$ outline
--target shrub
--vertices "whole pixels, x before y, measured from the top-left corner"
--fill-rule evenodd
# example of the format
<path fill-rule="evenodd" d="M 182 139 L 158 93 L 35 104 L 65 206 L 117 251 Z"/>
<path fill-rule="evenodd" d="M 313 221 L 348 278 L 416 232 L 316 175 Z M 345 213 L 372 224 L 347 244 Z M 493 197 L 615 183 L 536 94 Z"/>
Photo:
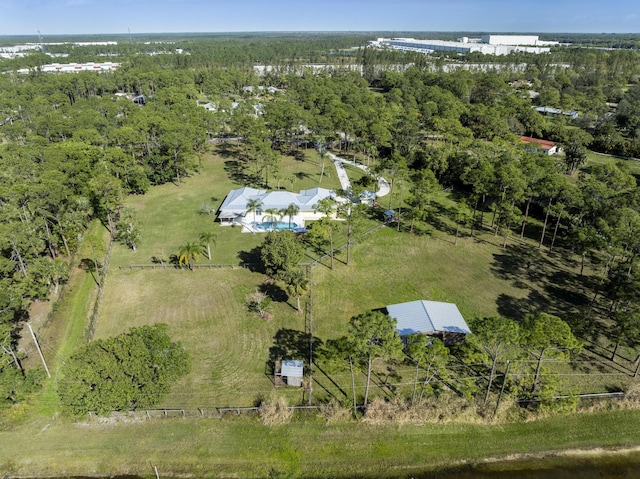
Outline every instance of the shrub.
<path fill-rule="evenodd" d="M 260 248 L 260 256 L 266 272 L 269 276 L 279 279 L 283 277 L 286 271 L 294 269 L 303 257 L 303 248 L 292 231 L 285 230 L 283 231 L 272 231 L 268 233 Z"/>
<path fill-rule="evenodd" d="M 171 341 L 166 331 L 166 325 L 157 324 L 132 329 L 128 332 L 112 338 L 95 341 L 71 356 L 65 365 L 62 372 L 64 379 L 60 383 L 59 393 L 64 409 L 74 415 L 80 415 L 92 411 L 105 416 L 113 411 L 121 411 L 150 408 L 159 402 L 168 392 L 173 381 L 189 372 L 189 363 L 188 356 L 182 345 Z"/>
<path fill-rule="evenodd" d="M 351 419 L 352 415 L 352 410 L 341 403 L 336 398 L 332 398 L 329 402 L 325 403 L 320 406 L 320 410 L 321 416 L 325 419 L 328 424 L 333 424 L 341 422 L 345 422 Z"/>
<path fill-rule="evenodd" d="M 283 397 L 272 398 L 264 399 L 259 406 L 258 413 L 260 418 L 264 425 L 271 427 L 271 426 L 280 425 L 288 423 L 292 415 L 292 411 L 288 409 L 288 405 L 286 399 Z"/>
<path fill-rule="evenodd" d="M 384 424 L 395 424 L 399 425 L 408 424 L 442 423 L 453 422 L 475 423 L 482 422 L 482 418 L 477 414 L 475 402 L 452 395 L 443 395 L 438 397 L 432 397 L 418 404 L 412 405 L 410 401 L 399 398 L 387 401 L 381 398 L 374 399 L 368 407 L 362 421 L 369 424 L 379 425 Z"/>

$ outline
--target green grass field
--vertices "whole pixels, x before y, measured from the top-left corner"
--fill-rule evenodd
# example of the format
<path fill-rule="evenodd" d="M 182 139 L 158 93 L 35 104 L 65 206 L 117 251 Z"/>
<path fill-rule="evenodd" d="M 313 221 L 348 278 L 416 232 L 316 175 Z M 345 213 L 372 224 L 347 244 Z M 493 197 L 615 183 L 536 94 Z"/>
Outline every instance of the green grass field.
<path fill-rule="evenodd" d="M 180 188 L 170 184 L 155 188 L 146 196 L 133 198 L 132 204 L 138 210 L 144 233 L 142 244 L 135 253 L 120 245 L 115 247 L 95 338 L 113 336 L 133 326 L 158 322 L 168 323 L 173 337 L 186 345 L 193 359 L 193 372 L 179 385 L 165 402 L 166 407 L 252 406 L 258 396 L 268 394 L 273 388 L 271 379 L 264 374 L 270 347 L 276 346 L 274 337 L 305 332 L 304 318 L 298 315 L 279 285 L 274 287 L 276 300 L 272 307 L 273 321 L 264 322 L 246 309 L 245 297 L 260 286 L 265 279 L 262 275 L 242 269 L 207 270 L 130 270 L 119 266 L 150 262 L 151 256 L 175 254 L 180 245 L 187 241 L 195 241 L 201 231 L 213 231 L 218 236 L 212 263 L 240 263 L 239 251 L 248 251 L 261 243 L 262 236 L 243 233 L 237 228 L 221 226 L 213 221 L 214 217 L 198 214 L 199 206 L 213 195 L 221 202 L 227 189 L 235 186 L 224 178 L 224 160 L 214 156 L 204 163 L 202 173 L 189 178 Z M 321 265 L 314 270 L 314 335 L 322 341 L 344 333 L 349 318 L 364 311 L 398 302 L 420 298 L 456 302 L 466 317 L 497 314 L 496 291 L 522 300 L 527 293 L 494 274 L 491 264 L 496 248 L 492 243 L 465 238 L 455 245 L 447 234 L 437 232 L 432 236 L 408 235 L 386 228 L 361 240 L 353 246 L 351 266 L 344 265 L 345 252 L 337 256 L 335 271 Z M 315 167 L 319 165 L 291 160 L 286 167 Z M 302 402 L 302 393 L 289 393 L 291 401 Z M 336 234 L 336 245 L 345 240 L 344 234 Z M 376 223 L 368 222 L 360 229 L 365 230 Z M 312 186 L 312 179 L 300 188 Z M 198 262 L 207 263 L 208 259 L 201 257 Z"/>
<path fill-rule="evenodd" d="M 166 259 L 187 241 L 196 241 L 201 231 L 213 231 L 217 236 L 212 263 L 237 264 L 246 258 L 243 254 L 260 244 L 263 236 L 243 233 L 237 228 L 220 226 L 212 216 L 197 213 L 212 196 L 220 204 L 228 190 L 237 186 L 229 176 L 228 158 L 218 155 L 205 158 L 201 173 L 188 178 L 181 187 L 162 185 L 144 196 L 131 198 L 143 226 L 143 241 L 136 253 L 118 244 L 115 248 L 95 337 L 118 335 L 129 327 L 158 322 L 168 323 L 172 337 L 183 342 L 192 356 L 192 371 L 163 403 L 167 407 L 189 408 L 223 406 L 248 406 L 273 390 L 272 378 L 266 374 L 271 348 L 284 346 L 290 355 L 307 360 L 307 349 L 300 339 L 306 329 L 304 320 L 279 284 L 263 286 L 265 276 L 243 269 L 154 270 L 128 269 L 126 265 L 148 263 L 160 254 Z M 388 227 L 358 240 L 352 248 L 351 264 L 346 267 L 344 249 L 336 257 L 335 270 L 328 269 L 328 259 L 314 269 L 314 336 L 321 342 L 345 333 L 348 320 L 354 315 L 389 304 L 419 299 L 455 302 L 466 319 L 498 314 L 518 319 L 539 309 L 565 317 L 578 313 L 591 295 L 590 276 L 578 277 L 578 260 L 562 251 L 538 250 L 536 240 L 513 238 L 505 251 L 501 239 L 485 229 L 471 239 L 466 228 L 458 243 L 454 245 L 454 224 L 446 215 L 453 202 L 444 191 L 438 198 L 440 214 L 429 235 L 414 235 Z M 622 389 L 630 375 L 586 352 L 578 367 L 553 366 L 552 373 L 575 375 L 567 382 L 585 393 Z M 349 389 L 350 377 L 346 374 L 316 374 L 316 400 L 333 396 L 343 399 L 342 391 Z M 304 161 L 285 156 L 282 169 L 305 174 L 294 190 L 317 185 L 319 165 L 312 156 Z M 265 322 L 247 310 L 245 297 L 260 287 L 267 287 L 275 300 L 270 308 L 274 319 Z M 398 393 L 412 374 L 412 368 L 398 365 Z M 281 391 L 294 404 L 305 400 L 302 391 Z M 586 374 L 603 367 L 607 374 L 596 379 Z M 379 223 L 368 219 L 358 229 L 364 232 Z M 343 231 L 336 233 L 335 244 L 339 245 L 347 239 Z M 528 230 L 534 236 L 540 226 L 532 219 Z M 364 391 L 363 375 L 357 377 L 358 392 Z M 385 388 L 374 388 L 373 394 L 389 394 Z M 309 248 L 306 262 L 318 254 Z M 205 264 L 209 261 L 202 255 L 198 261 Z"/>
<path fill-rule="evenodd" d="M 173 474 L 190 473 L 199 477 L 336 476 L 406 477 L 432 469 L 495 456 L 578 447 L 620 447 L 638 444 L 639 411 L 627 411 L 580 415 L 498 426 L 459 424 L 419 426 L 370 426 L 351 423 L 328 426 L 318 419 L 295 420 L 290 426 L 267 429 L 256 418 L 184 419 L 73 422 L 56 414 L 55 382 L 50 381 L 30 405 L 4 415 L 0 432 L 0 471 L 25 475 L 152 474 L 151 464 Z M 261 243 L 263 237 L 214 223 L 214 216 L 198 213 L 207 201 L 219 206 L 229 189 L 239 187 L 236 146 L 203 158 L 202 169 L 178 186 L 170 184 L 152 188 L 148 194 L 130 198 L 128 204 L 136 209 L 143 228 L 143 240 L 136 253 L 120 245 L 115 245 L 96 330 L 96 339 L 116 335 L 133 326 L 160 322 L 168 324 L 171 337 L 184 343 L 192 359 L 192 372 L 177 384 L 161 406 L 189 409 L 253 405 L 258 397 L 270 395 L 275 390 L 267 370 L 271 347 L 285 348 L 295 357 L 305 353 L 305 321 L 278 284 L 266 283 L 263 275 L 244 268 L 183 270 L 173 269 L 129 269 L 129 265 L 151 263 L 154 257 L 168 260 L 186 241 L 197 241 L 200 232 L 213 232 L 218 236 L 211 263 L 240 264 L 246 253 Z M 344 334 L 350 316 L 393 303 L 421 299 L 455 302 L 466 318 L 500 314 L 517 319 L 539 308 L 561 316 L 576 315 L 592 293 L 594 269 L 589 264 L 586 277 L 578 277 L 579 260 L 563 250 L 538 250 L 535 237 L 540 225 L 532 218 L 527 238 L 512 237 L 507 250 L 502 249 L 502 239 L 483 229 L 472 239 L 465 228 L 458 244 L 454 244 L 454 224 L 445 215 L 453 200 L 444 191 L 437 200 L 440 213 L 429 235 L 413 235 L 387 227 L 355 242 L 349 267 L 343 250 L 337 257 L 335 270 L 328 269 L 328 259 L 313 270 L 314 295 L 313 334 L 320 342 Z M 42 331 L 51 349 L 47 354 L 57 368 L 73 349 L 82 344 L 93 294 L 90 275 L 77 269 L 55 314 Z M 601 338 L 601 343 L 585 351 L 576 366 L 555 367 L 552 372 L 568 376 L 572 386 L 590 392 L 621 389 L 631 381 L 628 371 L 601 358 L 610 344 Z M 348 399 L 350 376 L 315 369 L 314 399 Z M 320 166 L 312 150 L 304 161 L 284 156 L 282 170 L 294 175 L 294 190 L 318 185 Z M 391 372 L 378 371 L 371 395 L 390 397 L 408 390 L 413 367 L 396 365 L 397 378 L 390 378 Z M 246 295 L 264 286 L 275 299 L 270 310 L 274 319 L 265 322 L 245 308 Z M 301 389 L 277 389 L 293 405 L 307 399 Z M 322 187 L 337 188 L 335 174 L 324 177 Z M 359 374 L 356 386 L 361 395 L 364 388 L 364 375 Z M 365 231 L 377 222 L 368 218 L 358 231 Z M 344 241 L 344 232 L 337 234 L 336 245 Z M 395 394 L 386 382 L 395 382 Z"/>
<path fill-rule="evenodd" d="M 138 474 L 148 478 L 155 477 L 153 467 L 157 467 L 161 477 L 241 477 L 245 478 L 278 477 L 312 477 L 316 478 L 357 477 L 418 477 L 428 471 L 457 468 L 461 471 L 506 471 L 502 477 L 513 477 L 520 467 L 529 472 L 560 463 L 569 469 L 587 463 L 589 456 L 573 455 L 554 457 L 549 451 L 578 448 L 599 448 L 622 449 L 638 443 L 640 411 L 620 411 L 571 417 L 563 416 L 531 422 L 497 426 L 466 424 L 431 424 L 423 426 L 374 426 L 349 424 L 326 425 L 321 419 L 308 418 L 285 426 L 268 428 L 252 418 L 204 419 L 166 419 L 78 422 L 71 423 L 61 418 L 42 418 L 23 427 L 18 435 L 13 431 L 0 431 L 0 469 L 11 477 L 108 476 L 119 474 Z M 637 451 L 613 456 L 610 460 L 637 465 L 640 455 Z M 523 463 L 512 460 L 516 454 L 540 454 Z M 483 462 L 489 458 L 502 458 L 503 461 Z"/>

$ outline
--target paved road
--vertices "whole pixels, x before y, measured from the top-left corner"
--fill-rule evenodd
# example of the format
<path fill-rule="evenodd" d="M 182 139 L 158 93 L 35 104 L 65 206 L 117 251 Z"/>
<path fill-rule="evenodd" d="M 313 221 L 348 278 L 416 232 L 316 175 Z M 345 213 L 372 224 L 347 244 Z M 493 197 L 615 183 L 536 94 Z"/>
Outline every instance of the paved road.
<path fill-rule="evenodd" d="M 350 181 L 344 167 L 344 163 L 358 168 L 370 174 L 369 167 L 351 160 L 341 158 L 332 153 L 327 152 L 327 154 L 334 164 L 336 169 L 341 186 L 345 190 L 349 189 L 351 185 Z M 387 195 L 390 191 L 389 183 L 383 177 L 378 177 L 378 190 L 376 193 L 376 197 L 382 197 Z"/>

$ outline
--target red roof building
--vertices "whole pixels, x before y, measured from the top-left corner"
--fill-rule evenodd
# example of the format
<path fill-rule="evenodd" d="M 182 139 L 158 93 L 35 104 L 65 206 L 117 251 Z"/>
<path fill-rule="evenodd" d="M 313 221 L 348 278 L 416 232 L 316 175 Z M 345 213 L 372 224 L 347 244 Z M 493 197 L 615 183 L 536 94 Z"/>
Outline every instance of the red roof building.
<path fill-rule="evenodd" d="M 520 138 L 526 145 L 525 147 L 527 151 L 536 152 L 540 152 L 549 155 L 553 155 L 558 153 L 558 148 L 555 142 L 531 137 L 521 136 Z"/>

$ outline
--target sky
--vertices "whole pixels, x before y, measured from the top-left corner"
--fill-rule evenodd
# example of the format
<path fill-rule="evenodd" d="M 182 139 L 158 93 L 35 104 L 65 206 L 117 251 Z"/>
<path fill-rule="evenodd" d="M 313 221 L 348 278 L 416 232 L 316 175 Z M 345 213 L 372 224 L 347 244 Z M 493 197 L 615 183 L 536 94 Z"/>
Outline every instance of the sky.
<path fill-rule="evenodd" d="M 39 30 L 46 42 L 46 35 L 63 34 L 135 33 L 200 32 L 322 31 L 456 31 L 496 33 L 509 32 L 640 33 L 640 0 L 527 0 L 232 0 L 0 0 L 0 35 L 36 35 Z"/>

